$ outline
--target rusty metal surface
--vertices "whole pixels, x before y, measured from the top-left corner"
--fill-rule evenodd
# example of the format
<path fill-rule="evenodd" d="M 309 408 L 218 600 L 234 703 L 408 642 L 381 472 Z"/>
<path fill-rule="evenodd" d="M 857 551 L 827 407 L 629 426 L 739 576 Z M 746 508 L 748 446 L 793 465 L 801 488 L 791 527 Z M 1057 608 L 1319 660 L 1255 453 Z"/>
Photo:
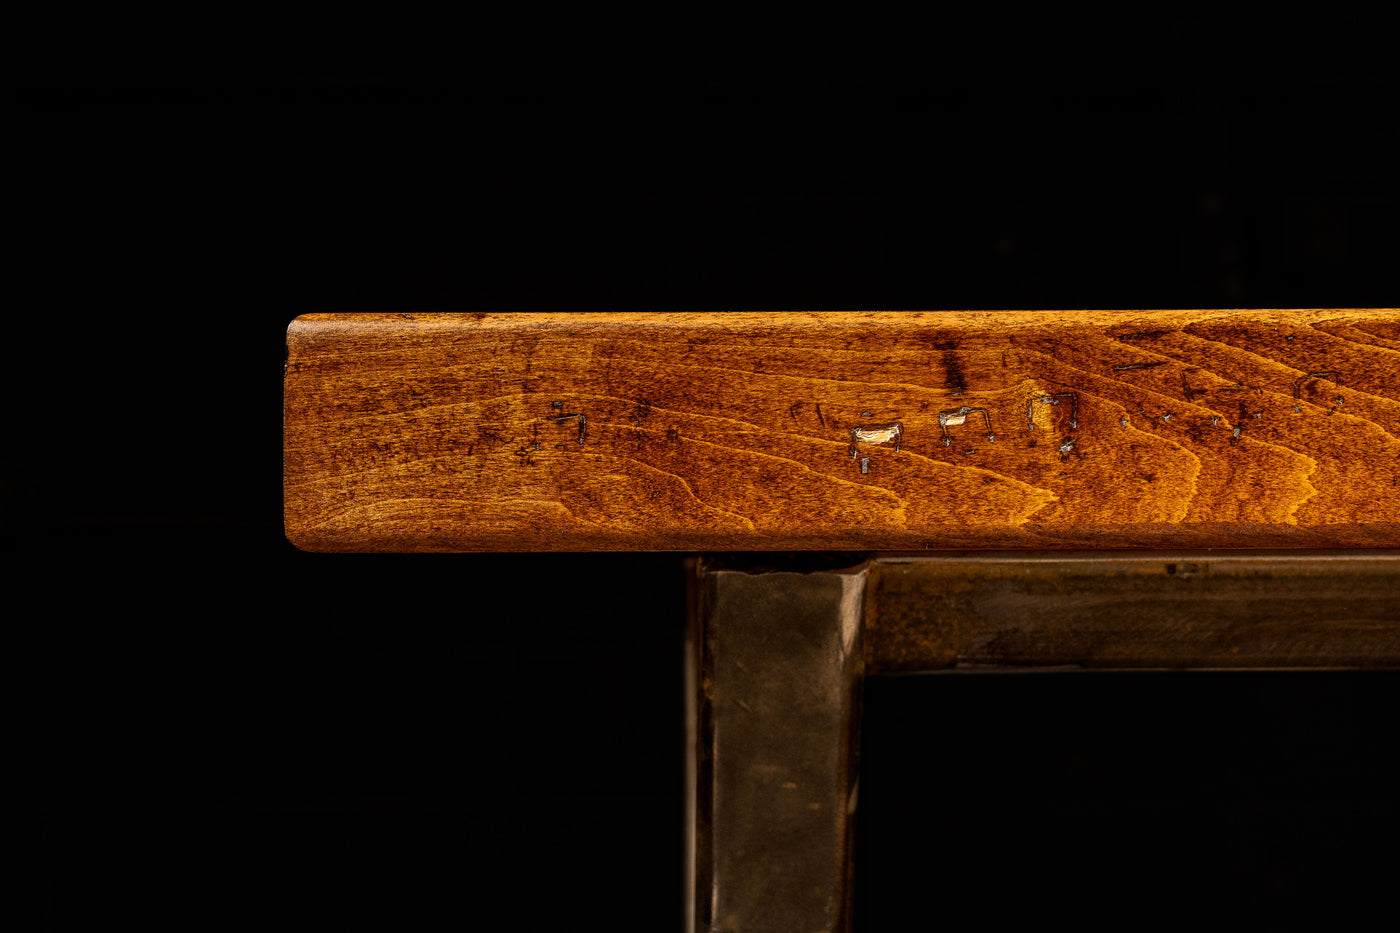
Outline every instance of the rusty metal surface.
<path fill-rule="evenodd" d="M 867 592 L 866 657 L 868 673 L 1021 667 L 1237 669 L 1241 668 L 1400 668 L 1400 550 L 1320 553 L 1218 552 L 976 555 L 882 558 L 871 562 Z"/>
<path fill-rule="evenodd" d="M 698 577 L 691 641 L 694 685 L 692 782 L 691 928 L 702 932 L 837 931 L 849 929 L 850 879 L 863 648 L 860 637 L 866 574 L 860 569 L 844 572 L 750 572 L 701 568 Z"/>

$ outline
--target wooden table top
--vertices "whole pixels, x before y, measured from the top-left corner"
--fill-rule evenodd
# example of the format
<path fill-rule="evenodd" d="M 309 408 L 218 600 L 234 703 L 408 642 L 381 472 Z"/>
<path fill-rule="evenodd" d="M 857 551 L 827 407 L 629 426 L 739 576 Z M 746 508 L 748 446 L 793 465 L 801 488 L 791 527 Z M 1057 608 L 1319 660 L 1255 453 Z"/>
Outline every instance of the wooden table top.
<path fill-rule="evenodd" d="M 285 532 L 297 546 L 320 551 L 782 550 L 915 550 L 956 547 L 1383 547 L 1400 545 L 1400 312 L 1393 310 L 1270 310 L 572 314 L 310 315 L 290 325 L 284 389 Z"/>

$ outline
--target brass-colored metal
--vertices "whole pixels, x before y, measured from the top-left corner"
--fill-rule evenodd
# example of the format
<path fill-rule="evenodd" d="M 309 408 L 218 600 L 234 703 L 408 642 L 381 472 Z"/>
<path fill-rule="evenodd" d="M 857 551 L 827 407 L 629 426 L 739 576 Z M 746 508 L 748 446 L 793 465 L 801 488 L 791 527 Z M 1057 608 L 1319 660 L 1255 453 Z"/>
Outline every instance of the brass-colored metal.
<path fill-rule="evenodd" d="M 730 557 L 734 570 L 700 562 L 693 577 L 690 659 L 691 730 L 690 923 L 691 931 L 849 931 L 862 678 L 867 674 L 962 670 L 1400 668 L 1400 551 L 1351 552 L 1223 552 L 971 553 L 905 557 Z"/>
<path fill-rule="evenodd" d="M 858 568 L 845 572 L 746 572 L 734 570 L 701 570 L 691 638 L 694 685 L 693 805 L 690 921 L 695 931 L 849 931 L 851 855 L 863 648 L 860 637 L 866 574 Z"/>
<path fill-rule="evenodd" d="M 867 671 L 871 673 L 1022 667 L 1241 669 L 1400 667 L 1400 551 L 1316 552 L 1137 552 L 1124 553 L 964 555 L 878 559 L 871 563 L 866 625 Z"/>

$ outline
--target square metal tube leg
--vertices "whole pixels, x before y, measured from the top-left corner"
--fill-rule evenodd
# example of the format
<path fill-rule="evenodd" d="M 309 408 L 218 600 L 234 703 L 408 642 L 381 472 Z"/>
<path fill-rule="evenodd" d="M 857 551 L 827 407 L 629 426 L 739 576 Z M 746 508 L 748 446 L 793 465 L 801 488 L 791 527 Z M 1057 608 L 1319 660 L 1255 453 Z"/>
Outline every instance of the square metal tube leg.
<path fill-rule="evenodd" d="M 966 554 L 861 560 L 852 569 L 785 571 L 700 564 L 694 575 L 690 640 L 691 805 L 689 926 L 700 933 L 849 931 L 862 677 L 866 674 L 993 670 L 1177 669 L 1394 669 L 1400 666 L 1400 551 L 1350 553 L 1220 553 Z"/>
<path fill-rule="evenodd" d="M 690 928 L 700 933 L 752 931 L 844 931 L 850 928 L 853 816 L 856 803 L 860 686 L 863 669 L 862 626 L 866 571 L 750 572 L 701 568 L 693 606 L 691 636 L 692 710 Z"/>

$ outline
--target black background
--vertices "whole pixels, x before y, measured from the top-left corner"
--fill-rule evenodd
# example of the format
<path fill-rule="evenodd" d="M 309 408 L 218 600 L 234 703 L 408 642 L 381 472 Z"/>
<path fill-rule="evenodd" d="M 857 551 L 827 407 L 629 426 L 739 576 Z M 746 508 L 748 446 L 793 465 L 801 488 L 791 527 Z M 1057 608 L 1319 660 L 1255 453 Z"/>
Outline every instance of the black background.
<path fill-rule="evenodd" d="M 549 50 L 475 35 L 471 54 L 282 65 L 259 59 L 36 58 L 22 70 L 9 120 L 14 278 L 3 496 L 6 563 L 28 598 L 10 604 L 19 765 L 35 789 L 16 802 L 35 816 L 33 905 L 48 929 L 84 928 L 126 917 L 146 928 L 456 929 L 486 926 L 497 910 L 521 928 L 679 929 L 682 892 L 682 568 L 678 555 L 321 556 L 297 552 L 280 531 L 280 376 L 286 323 L 311 311 L 567 311 L 1394 306 L 1397 237 L 1396 80 L 1389 22 L 1353 13 L 1233 18 L 1184 6 L 1094 39 L 1085 21 L 1024 24 L 1013 46 L 997 17 L 970 31 L 947 24 L 872 65 L 854 63 L 842 44 L 813 46 L 805 68 L 738 68 L 719 46 L 681 57 L 653 35 L 644 57 L 562 38 Z M 1050 907 L 1078 921 L 1201 906 L 1218 894 L 1245 911 L 1317 897 L 1343 907 L 1387 889 L 1394 871 L 1396 679 L 1387 674 L 916 678 L 870 684 L 859 906 L 866 929 L 906 929 L 930 916 L 1027 917 Z"/>

